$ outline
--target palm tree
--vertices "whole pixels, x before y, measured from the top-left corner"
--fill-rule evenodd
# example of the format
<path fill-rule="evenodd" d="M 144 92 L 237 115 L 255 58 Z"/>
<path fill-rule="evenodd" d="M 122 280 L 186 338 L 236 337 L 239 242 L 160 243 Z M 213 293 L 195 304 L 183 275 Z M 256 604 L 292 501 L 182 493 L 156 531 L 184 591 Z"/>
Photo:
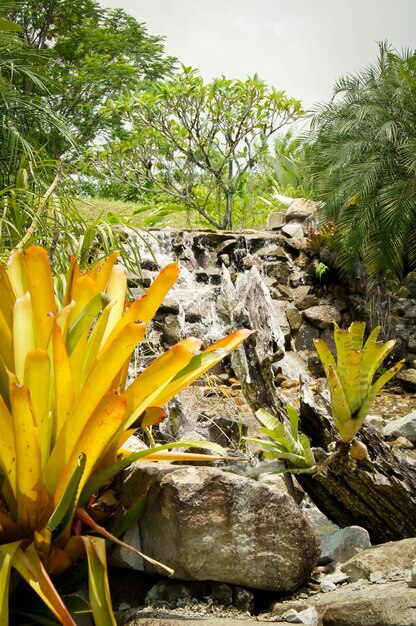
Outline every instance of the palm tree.
<path fill-rule="evenodd" d="M 324 202 L 324 218 L 333 220 L 339 228 L 333 245 L 340 268 L 347 274 L 353 273 L 363 261 L 370 274 L 391 275 L 399 278 L 416 268 L 416 57 L 414 52 L 406 51 L 400 54 L 381 42 L 377 61 L 354 76 L 343 77 L 336 83 L 333 98 L 314 118 L 306 157 L 306 173 L 313 187 L 315 199 Z"/>

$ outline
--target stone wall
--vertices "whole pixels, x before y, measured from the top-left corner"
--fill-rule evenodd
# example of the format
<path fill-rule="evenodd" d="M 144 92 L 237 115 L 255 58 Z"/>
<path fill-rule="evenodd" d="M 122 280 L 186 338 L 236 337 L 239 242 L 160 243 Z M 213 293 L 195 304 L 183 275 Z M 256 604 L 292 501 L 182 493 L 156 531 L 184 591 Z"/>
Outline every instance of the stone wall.
<path fill-rule="evenodd" d="M 392 293 L 358 279 L 347 287 L 332 281 L 331 272 L 319 279 L 314 271 L 320 259 L 308 249 L 307 240 L 308 228 L 314 222 L 313 203 L 296 200 L 285 215 L 270 216 L 269 227 L 274 230 L 237 232 L 202 230 L 152 230 L 147 240 L 152 252 L 138 240 L 142 255 L 142 276 L 129 276 L 133 292 L 149 285 L 160 269 L 170 261 L 177 260 L 181 268 L 181 276 L 178 284 L 170 293 L 157 313 L 150 337 L 152 343 L 150 353 L 171 346 L 183 337 L 192 335 L 202 338 L 207 345 L 230 331 L 224 309 L 223 292 L 227 279 L 236 283 L 243 274 L 258 272 L 263 286 L 271 296 L 272 306 L 269 328 L 279 325 L 284 337 L 282 346 L 276 346 L 274 372 L 292 378 L 308 369 L 313 376 L 322 375 L 322 370 L 314 348 L 313 339 L 321 337 L 332 346 L 333 321 L 345 327 L 354 319 L 363 319 L 372 327 L 380 322 L 383 327 L 383 338 L 396 338 L 395 358 L 405 358 L 410 369 L 416 365 L 416 276 L 411 274 Z"/>

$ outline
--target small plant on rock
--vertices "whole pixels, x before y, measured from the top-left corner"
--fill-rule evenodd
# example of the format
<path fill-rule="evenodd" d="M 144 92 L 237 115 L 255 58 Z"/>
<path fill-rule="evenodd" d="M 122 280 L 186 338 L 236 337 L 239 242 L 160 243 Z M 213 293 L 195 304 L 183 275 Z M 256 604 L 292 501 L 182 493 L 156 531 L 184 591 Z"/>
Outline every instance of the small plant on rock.
<path fill-rule="evenodd" d="M 360 442 L 355 442 L 354 438 L 373 405 L 376 395 L 381 389 L 403 366 L 404 360 L 400 361 L 385 371 L 374 381 L 376 373 L 381 364 L 395 346 L 395 340 L 391 340 L 384 343 L 376 341 L 382 327 L 378 326 L 370 333 L 368 339 L 364 342 L 366 322 L 353 322 L 348 329 L 344 331 L 334 322 L 334 338 L 336 349 L 336 359 L 326 343 L 321 339 L 315 339 L 314 343 L 328 379 L 329 385 L 331 407 L 333 420 L 343 442 L 349 450 L 352 456 L 360 460 L 366 456 L 366 452 Z"/>
<path fill-rule="evenodd" d="M 260 409 L 256 411 L 256 417 L 263 425 L 259 430 L 268 437 L 268 440 L 248 437 L 243 439 L 249 442 L 259 445 L 264 450 L 264 455 L 268 460 L 275 461 L 283 461 L 288 464 L 281 463 L 281 467 L 274 473 L 314 473 L 316 469 L 316 465 L 314 455 L 310 445 L 309 438 L 304 434 L 299 434 L 298 427 L 299 418 L 296 409 L 289 404 L 286 408 L 290 424 L 290 429 L 284 424 L 264 409 Z"/>
<path fill-rule="evenodd" d="M 185 339 L 157 358 L 127 386 L 127 376 L 132 351 L 145 335 L 146 327 L 179 275 L 178 265 L 173 263 L 164 268 L 143 297 L 126 303 L 127 278 L 125 269 L 115 264 L 117 252 L 83 273 L 73 258 L 61 298 L 55 292 L 48 256 L 43 248 L 31 246 L 25 251 L 12 252 L 7 268 L 0 266 L 0 624 L 9 624 L 9 584 L 16 571 L 41 599 L 49 611 L 49 616 L 41 615 L 38 608 L 34 619 L 39 623 L 53 623 L 50 613 L 64 625 L 76 626 L 68 606 L 53 582 L 55 577 L 69 572 L 80 557 L 88 557 L 89 606 L 97 626 L 115 626 L 107 578 L 105 540 L 114 538 L 87 513 L 85 508 L 98 491 L 131 462 L 145 457 L 159 459 L 160 450 L 182 446 L 184 442 L 133 453 L 119 449 L 137 427 L 147 427 L 163 418 L 163 405 L 242 342 L 252 331 L 239 330 L 199 353 L 200 341 L 194 338 Z"/>

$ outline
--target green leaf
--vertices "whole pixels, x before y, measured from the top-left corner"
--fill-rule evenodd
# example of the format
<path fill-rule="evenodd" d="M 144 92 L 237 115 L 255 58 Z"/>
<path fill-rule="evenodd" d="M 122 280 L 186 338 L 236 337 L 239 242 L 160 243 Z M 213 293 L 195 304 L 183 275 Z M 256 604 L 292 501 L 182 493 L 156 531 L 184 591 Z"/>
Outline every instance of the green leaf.
<path fill-rule="evenodd" d="M 117 537 L 121 536 L 124 533 L 132 527 L 142 516 L 145 510 L 146 504 L 146 498 L 140 498 L 130 507 L 123 517 L 118 523 L 112 531 L 112 534 Z"/>
<path fill-rule="evenodd" d="M 72 518 L 74 513 L 77 502 L 78 488 L 85 468 L 86 460 L 86 456 L 83 454 L 79 454 L 77 465 L 57 506 L 48 521 L 46 525 L 53 533 L 52 537 L 55 538 L 64 530 Z"/>
<path fill-rule="evenodd" d="M 3 32 L 10 32 L 21 33 L 23 32 L 23 28 L 18 24 L 0 17 L 0 31 Z"/>
<path fill-rule="evenodd" d="M 9 607 L 8 603 L 10 578 L 13 561 L 15 554 L 21 543 L 21 541 L 17 541 L 9 544 L 0 545 L 0 626 L 9 626 Z"/>
<path fill-rule="evenodd" d="M 116 626 L 116 623 L 113 612 L 107 574 L 106 549 L 105 540 L 99 537 L 85 536 L 80 536 L 83 542 L 86 550 L 88 562 L 89 588 L 89 598 L 92 612 L 96 626 Z"/>
<path fill-rule="evenodd" d="M 97 293 L 88 302 L 87 304 L 79 314 L 69 329 L 66 343 L 67 345 L 68 354 L 70 355 L 74 349 L 77 343 L 84 333 L 86 331 L 90 328 L 94 319 L 109 303 L 111 299 L 106 293 Z"/>

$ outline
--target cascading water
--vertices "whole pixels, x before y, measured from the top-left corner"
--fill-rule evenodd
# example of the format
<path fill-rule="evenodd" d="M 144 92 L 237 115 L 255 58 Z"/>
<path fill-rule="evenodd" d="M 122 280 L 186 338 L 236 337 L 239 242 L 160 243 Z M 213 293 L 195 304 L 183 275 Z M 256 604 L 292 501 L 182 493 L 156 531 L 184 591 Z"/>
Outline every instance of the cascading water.
<path fill-rule="evenodd" d="M 307 375 L 305 363 L 288 345 L 291 341 L 291 331 L 283 311 L 285 302 L 272 297 L 267 284 L 282 272 L 281 282 L 301 271 L 284 251 L 275 234 L 258 232 L 236 233 L 209 231 L 181 231 L 165 229 L 142 234 L 140 238 L 133 233 L 142 261 L 142 278 L 135 277 L 135 282 L 147 288 L 162 268 L 173 261 L 178 261 L 181 270 L 178 282 L 170 291 L 159 310 L 149 334 L 150 343 L 154 346 L 149 353 L 149 357 L 188 336 L 200 337 L 205 348 L 237 327 L 247 325 L 256 330 L 261 360 L 267 360 L 272 364 L 278 357 L 281 370 L 289 379 Z M 250 319 L 238 321 L 234 314 L 237 309 L 248 311 Z M 281 327 L 282 317 L 286 322 L 284 333 Z M 231 310 L 227 297 L 232 299 Z"/>
<path fill-rule="evenodd" d="M 183 238 L 179 257 L 180 275 L 177 283 L 170 291 L 162 307 L 162 311 L 169 314 L 170 311 L 176 315 L 178 339 L 193 335 L 202 339 L 204 343 L 209 344 L 224 336 L 224 324 L 218 314 L 218 304 L 217 299 L 219 288 L 208 281 L 210 276 L 206 276 L 208 282 L 201 282 L 201 276 L 197 270 L 202 268 L 197 261 L 190 242 Z M 144 233 L 141 238 L 135 237 L 142 263 L 144 277 L 143 284 L 149 284 L 156 276 L 159 271 L 168 264 L 178 259 L 173 248 L 174 244 L 171 230 L 158 231 L 157 235 Z"/>

